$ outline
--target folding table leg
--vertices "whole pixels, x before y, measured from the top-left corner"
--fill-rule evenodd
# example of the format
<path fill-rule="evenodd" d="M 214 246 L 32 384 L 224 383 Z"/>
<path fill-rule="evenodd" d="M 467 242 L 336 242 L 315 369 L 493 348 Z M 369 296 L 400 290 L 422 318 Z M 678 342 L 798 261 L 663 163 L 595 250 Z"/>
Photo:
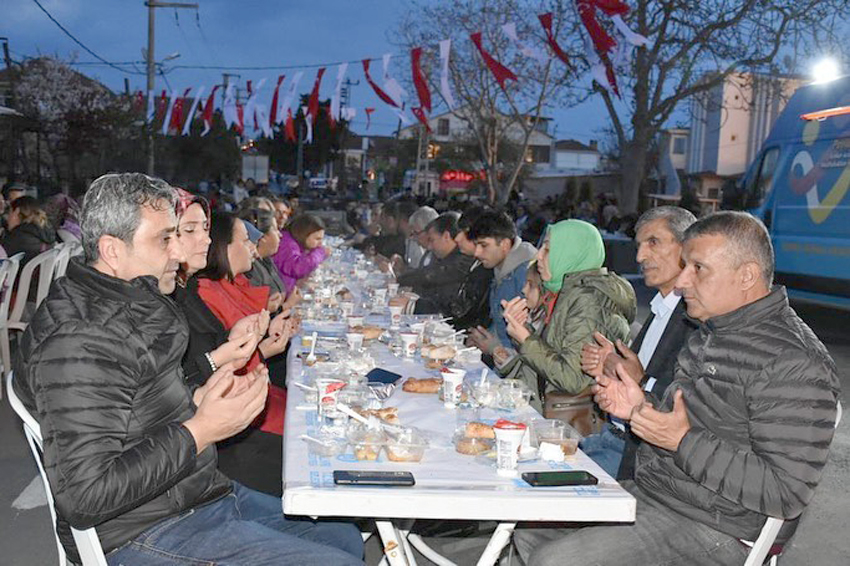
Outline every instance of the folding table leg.
<path fill-rule="evenodd" d="M 383 520 L 376 520 L 376 525 L 383 545 L 384 553 L 388 560 L 391 566 L 412 566 L 408 558 L 405 545 L 400 539 L 399 534 L 391 521 Z"/>
<path fill-rule="evenodd" d="M 494 532 L 488 544 L 478 562 L 476 566 L 492 566 L 496 564 L 502 551 L 509 542 L 515 527 L 517 523 L 500 523 Z"/>

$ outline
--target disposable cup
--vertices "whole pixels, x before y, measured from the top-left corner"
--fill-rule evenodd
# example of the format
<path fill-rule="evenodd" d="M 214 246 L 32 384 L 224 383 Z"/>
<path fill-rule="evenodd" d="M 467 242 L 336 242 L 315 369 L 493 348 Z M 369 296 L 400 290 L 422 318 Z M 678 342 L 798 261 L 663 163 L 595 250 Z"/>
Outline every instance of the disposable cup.
<path fill-rule="evenodd" d="M 315 383 L 317 390 L 317 407 L 319 417 L 325 417 L 332 418 L 336 417 L 339 413 L 337 406 L 339 391 L 347 385 L 343 380 L 332 378 L 327 378 L 323 377 L 315 379 Z"/>
<path fill-rule="evenodd" d="M 346 333 L 346 339 L 350 349 L 353 351 L 360 351 L 363 345 L 364 335 L 360 333 L 355 332 Z"/>
<path fill-rule="evenodd" d="M 497 459 L 497 474 L 506 477 L 517 477 L 518 453 L 527 428 L 525 424 L 519 423 L 497 423 L 494 427 L 494 432 L 496 437 Z"/>
<path fill-rule="evenodd" d="M 451 409 L 456 408 L 457 404 L 461 401 L 463 380 L 466 374 L 466 370 L 452 368 L 444 371 L 441 374 L 443 378 L 443 394 L 444 406 Z"/>
<path fill-rule="evenodd" d="M 350 302 L 340 302 L 340 308 L 344 317 L 348 317 L 352 315 L 354 308 L 354 303 Z"/>
<path fill-rule="evenodd" d="M 386 302 L 387 294 L 387 289 L 374 289 L 374 299 L 376 303 L 383 304 Z"/>
<path fill-rule="evenodd" d="M 402 341 L 403 351 L 405 357 L 413 357 L 415 354 L 417 341 L 418 339 L 418 334 L 414 332 L 401 332 L 400 335 Z"/>
<path fill-rule="evenodd" d="M 423 322 L 418 322 L 414 323 L 410 323 L 410 330 L 418 334 L 418 338 L 420 343 L 424 337 L 424 335 L 426 324 Z"/>
<path fill-rule="evenodd" d="M 387 288 L 389 296 L 396 296 L 398 293 L 399 288 L 399 284 L 397 283 L 388 283 Z"/>
<path fill-rule="evenodd" d="M 402 308 L 401 306 L 389 306 L 390 315 L 391 321 L 391 327 L 395 328 L 399 327 L 401 322 Z"/>
<path fill-rule="evenodd" d="M 351 328 L 363 326 L 364 322 L 364 317 L 359 315 L 357 316 L 348 316 L 347 319 L 348 327 Z"/>

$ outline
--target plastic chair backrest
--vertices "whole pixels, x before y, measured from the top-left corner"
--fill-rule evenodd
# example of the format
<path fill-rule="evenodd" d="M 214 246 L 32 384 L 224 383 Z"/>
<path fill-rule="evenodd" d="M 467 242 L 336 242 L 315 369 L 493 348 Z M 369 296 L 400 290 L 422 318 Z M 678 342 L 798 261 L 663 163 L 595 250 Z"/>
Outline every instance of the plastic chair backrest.
<path fill-rule="evenodd" d="M 766 521 L 757 540 L 753 544 L 744 566 L 762 566 L 770 551 L 784 523 L 782 519 L 773 517 L 769 517 Z M 842 406 L 839 400 L 837 404 L 837 412 L 835 426 L 836 430 L 840 423 L 843 412 Z M 772 555 L 769 563 L 773 566 L 777 564 L 778 555 Z"/>
<path fill-rule="evenodd" d="M 55 247 L 41 253 L 23 266 L 17 289 L 17 295 L 14 306 L 9 316 L 9 320 L 13 322 L 20 322 L 29 296 L 31 279 L 35 268 L 39 269 L 35 306 L 39 305 L 47 295 L 50 285 L 54 278 L 55 265 L 59 250 Z"/>
<path fill-rule="evenodd" d="M 9 372 L 6 379 L 9 402 L 15 412 L 23 422 L 23 429 L 43 482 L 54 529 L 54 534 L 56 541 L 60 566 L 66 566 L 66 554 L 56 531 L 56 514 L 54 501 L 42 460 L 42 438 L 39 424 L 26 409 L 14 391 L 13 386 L 13 373 Z M 101 545 L 94 528 L 79 530 L 70 528 L 83 566 L 108 566 Z"/>
<path fill-rule="evenodd" d="M 79 245 L 73 242 L 64 242 L 66 243 L 57 244 L 58 253 L 55 261 L 54 272 L 54 280 L 64 276 L 73 253 Z"/>
<path fill-rule="evenodd" d="M 13 293 L 14 284 L 20 267 L 20 263 L 24 255 L 22 252 L 4 260 L 0 264 L 0 361 L 3 367 L 3 376 L 11 371 L 11 354 L 8 325 L 10 304 Z M 0 399 L 2 399 L 2 383 L 0 383 Z"/>

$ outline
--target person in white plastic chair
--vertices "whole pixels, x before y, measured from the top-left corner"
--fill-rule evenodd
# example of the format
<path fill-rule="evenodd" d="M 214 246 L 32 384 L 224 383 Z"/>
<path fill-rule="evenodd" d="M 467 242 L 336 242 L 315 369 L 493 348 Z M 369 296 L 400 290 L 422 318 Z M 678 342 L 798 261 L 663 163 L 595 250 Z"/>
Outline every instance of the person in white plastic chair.
<path fill-rule="evenodd" d="M 682 255 L 684 267 L 675 284 L 686 300 L 688 316 L 701 322 L 680 353 L 674 379 L 661 400 L 644 391 L 619 363 L 616 378 L 599 376 L 594 389 L 600 408 L 630 423 L 632 432 L 643 440 L 636 457 L 635 481 L 622 483 L 638 500 L 635 524 L 570 530 L 529 528 L 516 530 L 514 543 L 528 566 L 567 564 L 621 565 L 626 564 L 743 564 L 750 549 L 741 542 L 756 539 L 769 516 L 785 520 L 786 527 L 776 540 L 782 544 L 813 496 L 829 453 L 836 419 L 839 382 L 836 366 L 821 342 L 789 306 L 784 287 L 773 287 L 773 251 L 769 235 L 761 222 L 747 213 L 721 212 L 699 220 L 686 230 Z"/>

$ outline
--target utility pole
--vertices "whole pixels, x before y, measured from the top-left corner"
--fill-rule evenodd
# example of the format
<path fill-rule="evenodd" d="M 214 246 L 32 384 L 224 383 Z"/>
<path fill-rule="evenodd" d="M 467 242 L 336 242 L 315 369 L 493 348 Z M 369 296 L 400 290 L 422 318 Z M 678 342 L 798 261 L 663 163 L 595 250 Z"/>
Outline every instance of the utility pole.
<path fill-rule="evenodd" d="M 154 54 L 155 40 L 155 8 L 183 8 L 198 9 L 198 4 L 166 2 L 159 2 L 155 0 L 149 0 L 144 3 L 149 8 L 148 19 L 147 73 L 147 85 L 146 92 L 147 96 L 146 100 L 150 100 L 154 89 L 155 71 L 155 58 Z M 148 175 L 155 176 L 155 168 L 153 124 L 152 121 L 148 125 L 148 165 L 147 169 Z"/>

